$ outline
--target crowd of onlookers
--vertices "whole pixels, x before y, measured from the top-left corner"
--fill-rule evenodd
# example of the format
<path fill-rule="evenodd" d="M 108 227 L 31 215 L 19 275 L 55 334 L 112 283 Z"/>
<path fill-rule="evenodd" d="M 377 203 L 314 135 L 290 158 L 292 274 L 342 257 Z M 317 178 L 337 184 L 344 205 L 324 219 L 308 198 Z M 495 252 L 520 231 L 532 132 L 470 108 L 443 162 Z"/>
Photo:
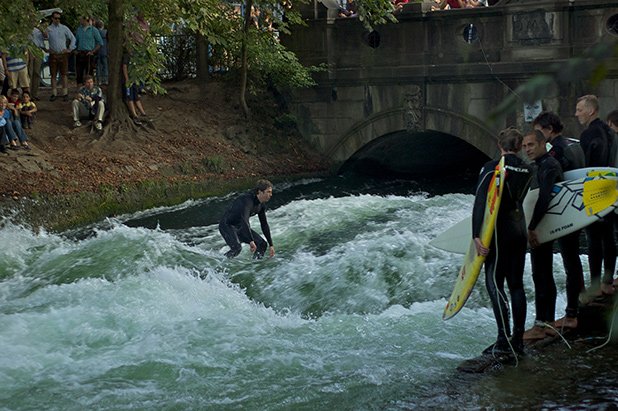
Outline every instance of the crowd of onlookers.
<path fill-rule="evenodd" d="M 92 119 L 92 126 L 97 130 L 102 130 L 106 107 L 102 87 L 107 87 L 109 74 L 107 31 L 102 21 L 86 16 L 79 17 L 79 25 L 74 32 L 61 22 L 62 16 L 61 11 L 52 11 L 50 21 L 41 20 L 39 25 L 33 29 L 30 37 L 32 46 L 0 51 L 0 83 L 2 87 L 0 102 L 2 113 L 0 120 L 0 151 L 24 149 L 29 150 L 28 139 L 25 129 L 32 129 L 35 123 L 36 114 L 38 110 L 36 102 L 40 100 L 39 89 L 41 82 L 41 68 L 46 54 L 48 58 L 51 90 L 50 101 L 61 100 L 66 103 L 70 100 L 68 78 L 70 61 L 74 63 L 75 77 L 79 89 L 72 102 L 73 125 L 78 128 L 84 118 Z M 138 125 L 147 118 L 140 97 L 142 87 L 129 81 L 131 55 L 126 51 L 123 55 L 120 71 L 123 90 L 123 99 L 126 103 L 134 123 Z M 145 35 L 150 28 L 139 11 L 136 17 L 137 29 L 146 33 L 134 33 L 132 40 L 137 41 L 135 35 Z"/>

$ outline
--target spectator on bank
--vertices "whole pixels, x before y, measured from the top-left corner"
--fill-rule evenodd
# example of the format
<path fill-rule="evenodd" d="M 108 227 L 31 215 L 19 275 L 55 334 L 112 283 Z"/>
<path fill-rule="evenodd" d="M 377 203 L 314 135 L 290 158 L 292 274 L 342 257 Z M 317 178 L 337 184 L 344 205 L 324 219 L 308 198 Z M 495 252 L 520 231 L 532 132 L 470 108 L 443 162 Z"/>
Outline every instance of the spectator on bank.
<path fill-rule="evenodd" d="M 31 40 L 38 50 L 35 52 L 30 52 L 29 54 L 27 71 L 30 82 L 30 91 L 32 100 L 39 100 L 38 96 L 38 92 L 41 80 L 40 74 L 42 62 L 41 54 L 45 48 L 45 44 L 44 41 L 45 37 L 41 28 L 37 26 L 33 30 L 31 34 Z"/>
<path fill-rule="evenodd" d="M 102 126 L 105 109 L 104 96 L 100 87 L 94 85 L 94 81 L 93 77 L 85 74 L 83 86 L 79 89 L 78 93 L 72 103 L 72 107 L 74 127 L 79 127 L 82 125 L 80 120 L 85 118 L 94 119 L 94 126 L 96 130 L 102 130 Z"/>
<path fill-rule="evenodd" d="M 52 93 L 49 101 L 55 101 L 57 97 L 57 75 L 60 71 L 62 90 L 62 96 L 64 101 L 68 101 L 68 59 L 69 55 L 75 48 L 75 37 L 68 27 L 60 23 L 61 16 L 60 12 L 55 11 L 51 14 L 52 22 L 47 29 L 47 33 L 49 44 L 49 49 L 45 51 L 49 52 L 49 64 L 51 79 L 51 85 Z"/>
<path fill-rule="evenodd" d="M 131 118 L 136 125 L 142 124 L 139 118 L 141 114 L 145 121 L 148 120 L 141 99 L 140 94 L 143 88 L 130 80 L 130 53 L 124 53 L 122 59 L 121 68 L 122 84 L 123 100 L 127 105 Z"/>
<path fill-rule="evenodd" d="M 97 66 L 96 70 L 97 82 L 100 85 L 107 85 L 108 83 L 109 68 L 108 67 L 108 45 L 107 30 L 104 26 L 103 21 L 99 20 L 96 23 L 96 27 L 98 30 L 102 40 L 102 44 L 97 54 Z"/>
<path fill-rule="evenodd" d="M 25 129 L 31 129 L 33 125 L 35 114 L 38 110 L 36 104 L 32 101 L 30 93 L 26 91 L 22 93 L 22 99 L 20 111 L 19 110 L 22 127 Z"/>
<path fill-rule="evenodd" d="M 9 88 L 14 91 L 19 91 L 20 87 L 22 91 L 29 91 L 29 81 L 27 69 L 27 54 L 25 52 L 11 55 L 2 51 L 3 61 L 7 75 L 8 73 L 9 84 Z"/>
<path fill-rule="evenodd" d="M 21 108 L 21 104 L 19 91 L 17 90 L 12 90 L 9 94 L 8 99 L 8 103 L 7 107 L 11 110 L 16 118 L 19 118 L 19 112 Z"/>
<path fill-rule="evenodd" d="M 75 37 L 76 39 L 76 82 L 81 85 L 84 81 L 84 76 L 87 75 L 93 76 L 96 63 L 96 55 L 102 45 L 102 40 L 98 29 L 92 26 L 90 17 L 82 16 L 80 19 L 80 26 L 77 28 Z"/>
<path fill-rule="evenodd" d="M 20 146 L 17 145 L 17 141 L 19 141 L 23 149 L 30 150 L 30 148 L 27 142 L 28 139 L 21 125 L 18 114 L 14 114 L 13 110 L 9 108 L 9 102 L 6 96 L 0 96 L 0 111 L 5 121 L 6 121 L 5 130 L 10 145 L 9 149 L 17 150 Z"/>
<path fill-rule="evenodd" d="M 6 153 L 9 142 L 7 134 L 5 129 L 6 127 L 6 121 L 3 116 L 0 116 L 0 153 Z"/>
<path fill-rule="evenodd" d="M 6 67 L 6 59 L 4 55 L 0 52 L 0 80 L 1 90 L 0 95 L 7 96 L 8 94 L 9 82 L 8 77 L 8 73 Z"/>

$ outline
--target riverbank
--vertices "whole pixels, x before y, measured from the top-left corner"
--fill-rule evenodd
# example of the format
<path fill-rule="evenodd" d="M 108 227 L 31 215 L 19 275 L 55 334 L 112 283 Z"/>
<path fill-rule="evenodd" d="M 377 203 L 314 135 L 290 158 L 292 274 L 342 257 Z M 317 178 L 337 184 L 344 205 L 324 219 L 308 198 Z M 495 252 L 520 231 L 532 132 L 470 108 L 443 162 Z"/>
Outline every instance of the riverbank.
<path fill-rule="evenodd" d="M 108 216 L 159 206 L 176 204 L 191 198 L 200 198 L 249 187 L 257 178 L 266 177 L 325 174 L 329 168 L 328 162 L 307 144 L 297 132 L 293 118 L 282 111 L 272 96 L 267 94 L 251 97 L 249 103 L 253 111 L 251 119 L 244 118 L 237 104 L 238 87 L 223 81 L 210 81 L 202 92 L 197 82 L 193 80 L 164 85 L 169 93 L 164 96 L 144 96 L 143 102 L 150 121 L 131 130 L 125 130 L 110 138 L 103 138 L 87 125 L 77 128 L 73 127 L 70 102 L 49 102 L 49 90 L 41 89 L 36 122 L 32 129 L 27 130 L 32 151 L 19 150 L 0 155 L 0 169 L 5 177 L 0 182 L 1 207 L 5 216 L 10 215 L 13 220 L 36 227 L 58 230 L 92 222 Z"/>

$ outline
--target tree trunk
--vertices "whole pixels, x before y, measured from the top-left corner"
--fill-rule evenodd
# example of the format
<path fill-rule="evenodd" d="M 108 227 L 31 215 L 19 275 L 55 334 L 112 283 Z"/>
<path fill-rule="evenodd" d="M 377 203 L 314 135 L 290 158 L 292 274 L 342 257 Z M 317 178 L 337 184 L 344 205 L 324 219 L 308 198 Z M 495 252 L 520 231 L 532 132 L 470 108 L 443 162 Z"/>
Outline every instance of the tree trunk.
<path fill-rule="evenodd" d="M 208 79 L 209 72 L 208 69 L 208 41 L 204 36 L 200 34 L 196 34 L 196 52 L 197 78 L 200 82 L 200 87 L 204 90 Z"/>
<path fill-rule="evenodd" d="M 104 132 L 104 137 L 110 136 L 113 137 L 120 129 L 128 127 L 135 128 L 129 116 L 128 110 L 122 99 L 121 88 L 121 72 L 120 70 L 123 52 L 124 34 L 124 9 L 122 0 L 109 0 L 108 7 L 109 18 L 108 29 L 108 36 L 109 42 L 108 51 L 109 65 L 110 69 L 109 76 L 109 85 L 107 89 L 106 102 L 109 114 L 108 122 Z"/>
<path fill-rule="evenodd" d="M 247 48 L 248 36 L 251 23 L 251 9 L 253 5 L 253 0 L 246 0 L 245 5 L 245 11 L 243 33 L 241 51 L 241 64 L 240 99 L 240 105 L 247 119 L 250 115 L 250 111 L 246 101 L 247 78 L 248 70 L 247 63 L 248 65 L 248 57 L 247 59 L 248 52 Z"/>

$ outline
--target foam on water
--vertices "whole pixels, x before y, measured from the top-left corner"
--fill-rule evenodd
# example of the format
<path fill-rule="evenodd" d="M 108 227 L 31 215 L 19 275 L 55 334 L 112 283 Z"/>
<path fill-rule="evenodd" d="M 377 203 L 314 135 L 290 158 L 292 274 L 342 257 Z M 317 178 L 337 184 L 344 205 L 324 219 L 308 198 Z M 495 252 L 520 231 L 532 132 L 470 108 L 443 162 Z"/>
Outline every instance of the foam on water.
<path fill-rule="evenodd" d="M 454 319 L 444 323 L 440 317 L 462 257 L 429 247 L 429 240 L 468 214 L 473 197 L 466 195 L 429 196 L 416 194 L 408 196 L 357 195 L 295 200 L 268 213 L 278 256 L 254 262 L 246 249 L 235 260 L 224 259 L 225 245 L 214 225 L 165 230 L 130 227 L 113 220 L 81 240 L 33 231 L 6 223 L 0 231 L 0 369 L 0 403 L 9 409 L 154 409 L 158 408 L 227 409 L 361 409 L 409 407 L 410 402 L 399 403 L 400 398 L 440 398 L 457 363 L 476 354 L 495 337 L 494 319 L 481 283 L 465 309 Z M 182 212 L 201 204 L 183 204 Z M 557 309 L 565 307 L 561 293 Z M 448 405 L 447 397 L 436 404 Z"/>

